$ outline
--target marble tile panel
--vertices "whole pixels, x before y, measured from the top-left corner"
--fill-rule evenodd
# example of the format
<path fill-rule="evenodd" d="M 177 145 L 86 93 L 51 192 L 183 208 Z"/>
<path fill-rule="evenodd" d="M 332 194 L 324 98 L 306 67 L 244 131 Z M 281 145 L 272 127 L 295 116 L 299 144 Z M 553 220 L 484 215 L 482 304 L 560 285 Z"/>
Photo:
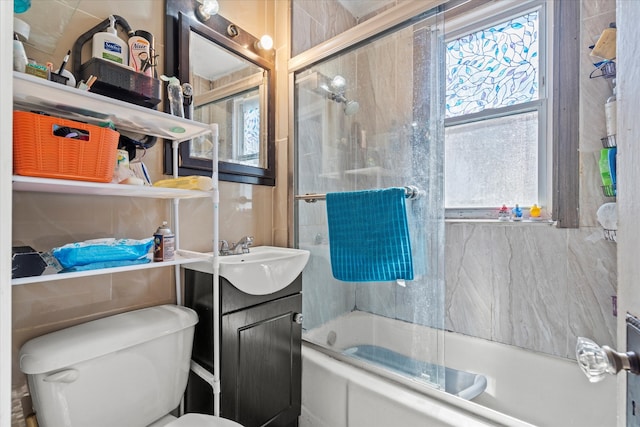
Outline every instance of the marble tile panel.
<path fill-rule="evenodd" d="M 292 24 L 291 22 L 292 30 L 292 57 L 312 47 L 312 43 L 310 31 L 312 24 L 312 18 L 304 8 L 300 6 L 300 2 L 296 1 L 292 3 Z"/>
<path fill-rule="evenodd" d="M 602 229 L 597 228 L 582 228 L 578 230 L 568 230 L 568 293 L 570 297 L 568 302 L 569 318 L 568 343 L 566 357 L 575 359 L 575 344 L 578 336 L 583 336 L 591 339 L 601 345 L 607 345 L 616 349 L 616 318 L 613 314 L 612 296 L 617 294 L 617 247 L 615 243 L 607 241 L 602 238 Z"/>
<path fill-rule="evenodd" d="M 494 300 L 492 255 L 494 251 L 490 227 L 461 223 L 447 223 L 445 230 L 445 278 L 446 288 L 445 311 L 445 325 L 446 329 L 469 335 L 488 339 L 492 339 L 492 312 Z"/>
<path fill-rule="evenodd" d="M 582 0 L 582 19 L 586 20 L 590 18 L 605 14 L 613 14 L 609 22 L 615 21 L 615 8 L 616 8 L 614 0 Z"/>
<path fill-rule="evenodd" d="M 397 314 L 396 288 L 398 285 L 394 282 L 369 282 L 365 283 L 356 283 L 356 309 L 362 311 L 373 313 L 386 317 L 392 318 L 396 318 Z"/>
<path fill-rule="evenodd" d="M 395 285 L 396 301 L 396 319 L 415 324 L 428 326 L 434 328 L 441 329 L 445 329 L 445 287 L 443 279 L 432 278 L 425 276 L 414 281 L 407 282 L 406 287 Z"/>
<path fill-rule="evenodd" d="M 494 340 L 504 343 L 559 356 L 565 355 L 568 322 L 567 305 L 567 254 L 566 231 L 546 226 L 521 227 L 513 225 L 492 227 L 490 240 L 493 252 L 493 275 L 496 303 L 494 310 L 493 326 Z"/>

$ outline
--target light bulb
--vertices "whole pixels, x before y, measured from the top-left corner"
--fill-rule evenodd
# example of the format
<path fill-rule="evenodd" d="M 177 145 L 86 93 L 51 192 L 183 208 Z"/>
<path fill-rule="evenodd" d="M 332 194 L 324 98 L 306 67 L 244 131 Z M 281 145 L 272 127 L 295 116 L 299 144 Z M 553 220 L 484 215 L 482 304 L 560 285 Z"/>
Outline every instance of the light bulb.
<path fill-rule="evenodd" d="M 196 10 L 196 14 L 201 21 L 206 21 L 212 16 L 218 13 L 219 9 L 219 5 L 217 0 L 198 0 L 199 3 L 201 3 Z"/>
<path fill-rule="evenodd" d="M 271 50 L 273 47 L 273 42 L 272 38 L 268 35 L 263 35 L 258 43 L 258 47 L 261 49 L 266 50 Z"/>

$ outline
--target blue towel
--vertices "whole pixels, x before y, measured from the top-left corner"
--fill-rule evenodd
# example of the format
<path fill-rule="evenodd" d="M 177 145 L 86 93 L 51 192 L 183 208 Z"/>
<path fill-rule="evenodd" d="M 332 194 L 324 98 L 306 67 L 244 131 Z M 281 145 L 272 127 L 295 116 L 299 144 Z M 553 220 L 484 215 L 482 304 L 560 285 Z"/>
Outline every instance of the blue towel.
<path fill-rule="evenodd" d="M 405 203 L 405 188 L 380 189 L 350 192 L 328 193 L 326 197 L 331 263 L 333 275 L 336 279 L 351 282 L 409 280 L 413 280 L 413 266 Z"/>

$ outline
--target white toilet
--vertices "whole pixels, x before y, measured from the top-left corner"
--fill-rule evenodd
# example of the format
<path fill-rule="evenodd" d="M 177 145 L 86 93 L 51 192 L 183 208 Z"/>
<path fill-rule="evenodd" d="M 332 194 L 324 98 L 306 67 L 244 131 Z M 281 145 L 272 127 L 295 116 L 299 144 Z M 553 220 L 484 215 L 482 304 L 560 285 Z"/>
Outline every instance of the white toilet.
<path fill-rule="evenodd" d="M 163 305 L 125 313 L 85 323 L 32 339 L 21 348 L 19 356 L 20 369 L 27 375 L 30 392 L 40 427 L 241 427 L 240 424 L 222 418 L 199 414 L 186 414 L 178 419 L 169 414 L 179 405 L 186 386 L 189 370 L 194 329 L 199 317 L 191 309 L 174 305 Z"/>

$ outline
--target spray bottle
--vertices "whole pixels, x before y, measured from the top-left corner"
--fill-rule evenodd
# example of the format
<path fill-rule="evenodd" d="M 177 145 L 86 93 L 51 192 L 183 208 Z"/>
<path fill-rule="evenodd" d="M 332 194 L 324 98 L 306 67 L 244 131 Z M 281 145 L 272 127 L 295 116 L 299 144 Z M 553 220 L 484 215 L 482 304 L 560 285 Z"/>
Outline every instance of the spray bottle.
<path fill-rule="evenodd" d="M 184 99 L 182 87 L 178 78 L 174 77 L 168 77 L 164 75 L 161 75 L 161 79 L 168 82 L 167 93 L 170 105 L 170 110 L 171 114 L 180 117 L 184 117 L 184 109 L 183 105 Z"/>

